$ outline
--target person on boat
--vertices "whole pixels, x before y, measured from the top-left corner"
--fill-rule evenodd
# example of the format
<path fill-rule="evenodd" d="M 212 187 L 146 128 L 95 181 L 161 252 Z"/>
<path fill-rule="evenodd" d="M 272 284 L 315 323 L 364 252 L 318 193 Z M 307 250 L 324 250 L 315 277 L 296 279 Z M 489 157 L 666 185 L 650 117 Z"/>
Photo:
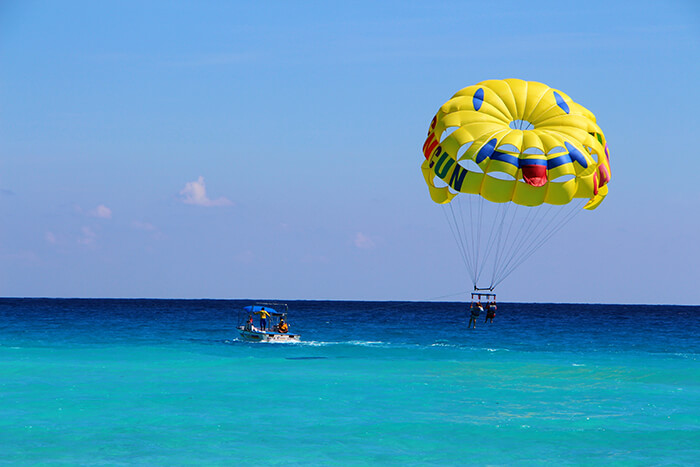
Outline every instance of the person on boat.
<path fill-rule="evenodd" d="M 288 331 L 288 325 L 284 319 L 285 318 L 281 318 L 279 325 L 278 330 L 280 333 L 287 333 Z"/>
<path fill-rule="evenodd" d="M 483 310 L 483 306 L 479 300 L 476 304 L 472 301 L 470 308 L 470 318 L 468 328 L 475 328 L 476 323 L 476 319 L 480 316 L 480 314 Z"/>
<path fill-rule="evenodd" d="M 486 311 L 486 316 L 485 323 L 488 322 L 493 323 L 493 319 L 495 316 L 497 307 L 495 301 L 494 299 L 494 301 L 487 304 Z"/>
<path fill-rule="evenodd" d="M 252 330 L 253 326 L 253 318 L 252 314 L 250 315 L 249 315 L 248 319 L 245 325 L 245 330 L 249 331 Z"/>
<path fill-rule="evenodd" d="M 267 327 L 267 320 L 270 316 L 270 314 L 266 311 L 264 307 L 262 307 L 260 311 L 255 312 L 255 314 L 259 314 L 260 316 L 260 326 L 261 330 L 265 331 Z"/>

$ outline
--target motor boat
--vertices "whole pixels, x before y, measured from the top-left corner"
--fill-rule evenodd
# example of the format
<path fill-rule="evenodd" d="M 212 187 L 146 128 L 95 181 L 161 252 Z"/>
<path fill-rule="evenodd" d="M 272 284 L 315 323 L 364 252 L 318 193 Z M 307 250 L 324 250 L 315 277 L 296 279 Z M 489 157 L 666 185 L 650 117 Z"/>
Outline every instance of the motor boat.
<path fill-rule="evenodd" d="M 288 306 L 286 303 L 258 303 L 243 307 L 243 312 L 242 316 L 247 316 L 243 322 L 238 324 L 238 328 L 241 339 L 248 342 L 276 342 L 285 343 L 300 342 L 300 334 L 289 334 L 289 325 L 287 320 Z M 254 326 L 254 315 L 259 315 L 259 327 Z"/>

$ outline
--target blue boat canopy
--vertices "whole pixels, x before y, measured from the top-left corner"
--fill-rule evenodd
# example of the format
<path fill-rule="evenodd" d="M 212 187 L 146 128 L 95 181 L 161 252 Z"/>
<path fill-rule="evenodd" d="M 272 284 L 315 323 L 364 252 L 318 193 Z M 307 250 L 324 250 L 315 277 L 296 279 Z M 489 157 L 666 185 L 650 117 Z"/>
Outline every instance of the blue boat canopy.
<path fill-rule="evenodd" d="M 249 313 L 254 313 L 259 311 L 263 309 L 272 315 L 282 315 L 282 313 L 278 313 L 274 308 L 268 306 L 256 305 L 250 305 L 244 307 L 243 310 Z"/>

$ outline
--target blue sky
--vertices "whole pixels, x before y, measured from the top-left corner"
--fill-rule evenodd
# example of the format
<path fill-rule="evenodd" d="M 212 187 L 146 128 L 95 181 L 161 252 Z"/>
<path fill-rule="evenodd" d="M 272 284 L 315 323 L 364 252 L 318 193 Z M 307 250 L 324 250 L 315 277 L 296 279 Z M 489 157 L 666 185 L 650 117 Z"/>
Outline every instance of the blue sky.
<path fill-rule="evenodd" d="M 231 298 L 395 300 L 461 299 L 471 285 L 439 206 L 432 203 L 420 171 L 422 145 L 432 116 L 457 90 L 483 80 L 513 77 L 542 82 L 565 92 L 595 113 L 610 144 L 613 175 L 609 196 L 597 210 L 580 214 L 536 255 L 498 287 L 505 301 L 700 304 L 700 193 L 697 148 L 700 65 L 700 6 L 691 1 L 631 2 L 395 2 L 50 2 L 9 0 L 0 5 L 0 296 Z"/>

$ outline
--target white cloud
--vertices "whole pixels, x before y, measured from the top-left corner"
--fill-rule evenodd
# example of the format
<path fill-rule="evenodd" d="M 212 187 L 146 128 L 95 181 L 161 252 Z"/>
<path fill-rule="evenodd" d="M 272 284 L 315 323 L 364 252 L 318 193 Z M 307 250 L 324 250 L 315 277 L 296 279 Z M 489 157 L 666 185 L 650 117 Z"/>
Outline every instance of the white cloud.
<path fill-rule="evenodd" d="M 354 243 L 357 248 L 362 249 L 370 249 L 375 247 L 375 242 L 370 238 L 364 234 L 359 231 L 355 236 Z"/>
<path fill-rule="evenodd" d="M 182 201 L 187 204 L 190 204 L 209 207 L 218 206 L 226 206 L 233 205 L 233 202 L 224 197 L 212 200 L 207 197 L 206 189 L 203 176 L 201 176 L 195 181 L 187 182 L 184 188 L 180 191 L 180 195 L 182 195 Z"/>
<path fill-rule="evenodd" d="M 84 245 L 91 246 L 95 244 L 97 238 L 97 234 L 88 226 L 84 226 L 81 230 L 83 236 L 78 239 L 78 243 Z"/>
<path fill-rule="evenodd" d="M 109 219 L 112 217 L 112 213 L 111 209 L 101 204 L 94 209 L 89 212 L 91 216 L 100 218 Z"/>

